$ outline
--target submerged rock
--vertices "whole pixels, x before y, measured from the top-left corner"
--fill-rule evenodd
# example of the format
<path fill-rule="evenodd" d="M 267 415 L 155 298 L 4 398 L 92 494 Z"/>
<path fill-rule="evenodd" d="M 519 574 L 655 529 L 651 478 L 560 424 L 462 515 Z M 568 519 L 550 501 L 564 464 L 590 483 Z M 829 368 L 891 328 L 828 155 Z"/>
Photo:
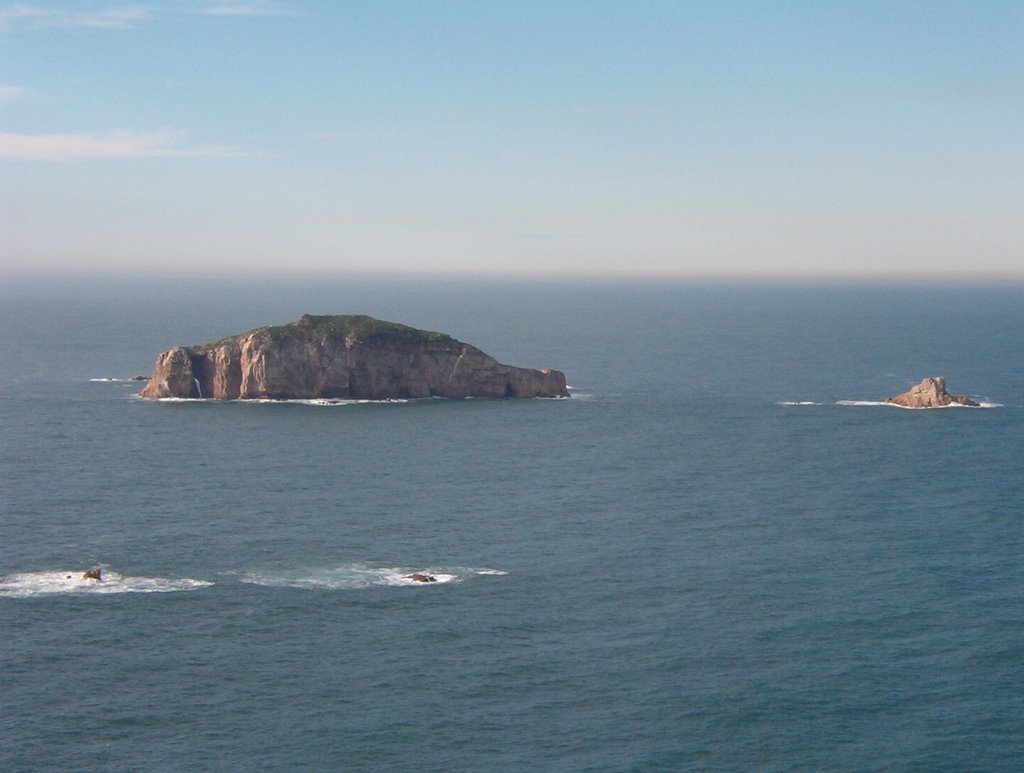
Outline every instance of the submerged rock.
<path fill-rule="evenodd" d="M 406 579 L 410 579 L 417 582 L 430 583 L 437 582 L 437 578 L 431 575 L 424 574 L 420 573 L 415 573 L 407 576 L 406 575 Z"/>
<path fill-rule="evenodd" d="M 177 347 L 159 355 L 151 378 L 139 393 L 143 398 L 282 399 L 393 399 L 433 397 L 457 398 L 476 397 L 490 398 L 569 397 L 563 372 L 549 369 L 537 370 L 504 365 L 472 346 L 441 333 L 425 331 L 364 316 L 304 316 L 294 323 L 260 328 L 213 343 L 188 347 Z"/>
<path fill-rule="evenodd" d="M 929 377 L 902 394 L 886 399 L 887 403 L 910 408 L 935 408 L 944 407 L 955 404 L 971 407 L 980 407 L 980 404 L 963 395 L 954 395 L 948 394 L 944 377 Z"/>

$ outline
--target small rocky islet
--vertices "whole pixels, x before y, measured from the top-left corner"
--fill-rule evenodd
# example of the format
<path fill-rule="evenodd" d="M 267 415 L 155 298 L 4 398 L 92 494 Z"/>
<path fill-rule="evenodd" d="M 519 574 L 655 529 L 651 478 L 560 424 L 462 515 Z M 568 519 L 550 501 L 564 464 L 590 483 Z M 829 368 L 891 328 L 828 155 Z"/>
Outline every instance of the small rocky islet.
<path fill-rule="evenodd" d="M 158 355 L 152 376 L 139 393 L 142 398 L 210 398 L 218 400 L 273 399 L 360 399 L 377 400 L 427 398 L 547 398 L 570 397 L 564 374 L 560 370 L 522 368 L 503 364 L 476 348 L 446 335 L 359 315 L 306 315 L 290 324 L 263 327 L 208 344 L 175 347 Z"/>
<path fill-rule="evenodd" d="M 938 408 L 956 405 L 971 407 L 980 407 L 980 404 L 964 395 L 953 395 L 948 392 L 944 377 L 937 376 L 924 378 L 921 382 L 905 392 L 887 399 L 885 403 L 907 408 Z"/>

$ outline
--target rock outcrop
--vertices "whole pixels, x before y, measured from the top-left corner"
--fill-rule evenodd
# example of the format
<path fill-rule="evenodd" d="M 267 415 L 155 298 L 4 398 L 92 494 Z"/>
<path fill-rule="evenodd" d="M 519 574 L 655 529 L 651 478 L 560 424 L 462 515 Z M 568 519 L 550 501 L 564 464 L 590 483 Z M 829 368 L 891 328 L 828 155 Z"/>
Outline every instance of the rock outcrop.
<path fill-rule="evenodd" d="M 144 398 L 283 399 L 391 399 L 437 397 L 452 398 L 569 397 L 563 372 L 549 369 L 537 370 L 504 365 L 472 346 L 445 335 L 362 316 L 304 316 L 292 324 L 265 327 L 209 344 L 171 349 L 158 356 L 153 374 L 139 394 Z"/>
<path fill-rule="evenodd" d="M 902 394 L 886 399 L 887 403 L 909 408 L 936 408 L 949 406 L 954 404 L 971 407 L 980 407 L 978 403 L 963 395 L 954 395 L 948 394 L 944 377 L 929 377 Z"/>

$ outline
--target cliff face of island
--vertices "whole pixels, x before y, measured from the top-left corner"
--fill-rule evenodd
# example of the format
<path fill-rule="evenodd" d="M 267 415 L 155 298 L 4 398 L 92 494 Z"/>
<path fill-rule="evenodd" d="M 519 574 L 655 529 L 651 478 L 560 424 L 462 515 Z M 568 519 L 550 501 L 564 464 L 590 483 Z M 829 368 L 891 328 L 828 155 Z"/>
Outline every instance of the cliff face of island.
<path fill-rule="evenodd" d="M 944 377 L 929 377 L 907 391 L 896 396 L 886 399 L 887 403 L 909 408 L 934 408 L 945 407 L 955 404 L 970 407 L 980 407 L 980 404 L 963 395 L 954 395 L 948 394 Z"/>
<path fill-rule="evenodd" d="M 139 394 L 143 398 L 284 399 L 383 399 L 438 397 L 450 398 L 569 397 L 563 372 L 549 369 L 537 370 L 504 365 L 472 346 L 440 333 L 430 332 L 365 316 L 304 316 L 292 324 L 265 327 L 209 344 L 171 349 L 158 356 L 152 377 Z"/>

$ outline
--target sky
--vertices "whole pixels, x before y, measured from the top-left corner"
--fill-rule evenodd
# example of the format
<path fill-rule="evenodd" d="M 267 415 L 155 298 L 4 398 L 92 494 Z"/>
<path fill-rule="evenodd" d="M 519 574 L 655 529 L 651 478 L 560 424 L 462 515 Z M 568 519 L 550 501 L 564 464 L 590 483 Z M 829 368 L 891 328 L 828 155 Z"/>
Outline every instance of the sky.
<path fill-rule="evenodd" d="M 0 277 L 349 275 L 646 279 L 881 279 L 1024 280 L 1024 2 L 966 2 L 805 2 L 489 1 L 199 0 L 73 1 L 0 2 Z"/>

